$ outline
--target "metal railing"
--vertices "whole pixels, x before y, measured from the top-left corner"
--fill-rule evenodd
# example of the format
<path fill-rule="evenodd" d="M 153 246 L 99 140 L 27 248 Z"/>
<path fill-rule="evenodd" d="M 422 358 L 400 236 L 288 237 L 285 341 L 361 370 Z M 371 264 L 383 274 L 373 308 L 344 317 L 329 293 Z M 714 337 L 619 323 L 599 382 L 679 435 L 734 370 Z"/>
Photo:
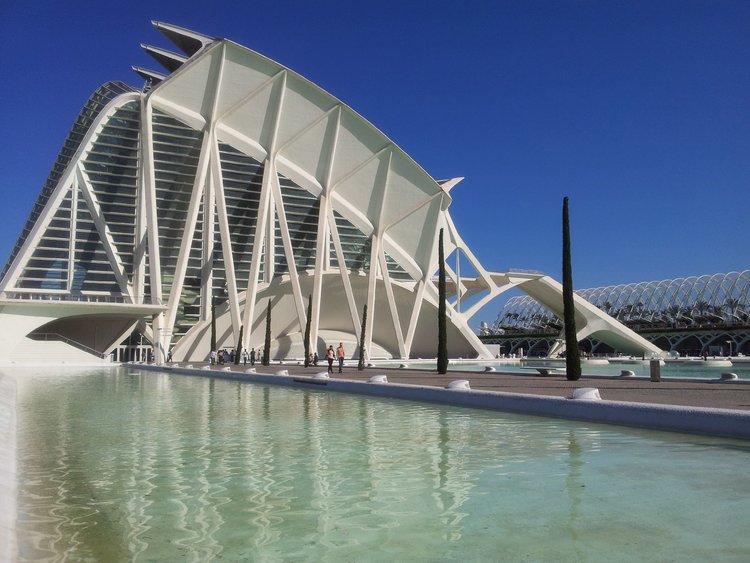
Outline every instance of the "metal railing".
<path fill-rule="evenodd" d="M 152 300 L 150 296 L 145 296 L 141 295 L 132 297 L 127 295 L 89 294 L 44 293 L 34 292 L 5 291 L 0 293 L 0 299 L 30 301 L 46 301 L 69 302 L 100 303 L 135 304 L 136 305 L 153 305 L 162 306 L 161 300 Z"/>
<path fill-rule="evenodd" d="M 32 333 L 27 336 L 32 340 L 41 341 L 60 341 L 70 345 L 78 349 L 103 359 L 109 356 L 109 354 L 102 353 L 81 343 L 66 337 L 57 333 Z"/>

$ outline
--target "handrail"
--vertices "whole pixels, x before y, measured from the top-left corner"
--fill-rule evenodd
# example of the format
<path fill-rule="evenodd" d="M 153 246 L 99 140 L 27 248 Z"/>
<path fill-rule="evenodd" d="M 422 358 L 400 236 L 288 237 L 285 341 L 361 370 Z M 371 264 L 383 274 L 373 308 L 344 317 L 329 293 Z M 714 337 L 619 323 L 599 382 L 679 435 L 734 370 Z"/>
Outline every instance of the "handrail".
<path fill-rule="evenodd" d="M 28 335 L 32 340 L 49 341 L 62 341 L 74 347 L 103 359 L 110 355 L 108 354 L 102 353 L 81 343 L 66 337 L 57 333 L 32 333 Z"/>
<path fill-rule="evenodd" d="M 152 302 L 148 296 L 141 295 L 132 297 L 128 295 L 108 295 L 86 294 L 47 293 L 12 291 L 7 291 L 5 292 L 0 292 L 0 299 L 19 300 L 25 301 L 29 300 L 69 302 L 110 303 L 115 303 L 141 305 L 153 305 L 162 306 L 161 300 L 155 300 Z"/>

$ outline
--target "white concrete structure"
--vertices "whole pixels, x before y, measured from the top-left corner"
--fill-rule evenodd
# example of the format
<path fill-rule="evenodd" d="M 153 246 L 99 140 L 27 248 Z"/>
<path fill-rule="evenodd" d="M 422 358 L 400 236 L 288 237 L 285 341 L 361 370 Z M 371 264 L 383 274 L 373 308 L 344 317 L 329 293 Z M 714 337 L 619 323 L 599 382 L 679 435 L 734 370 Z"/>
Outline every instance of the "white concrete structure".
<path fill-rule="evenodd" d="M 219 347 L 233 348 L 241 337 L 246 348 L 263 346 L 267 308 L 272 307 L 272 358 L 301 357 L 309 309 L 312 349 L 321 354 L 328 343 L 344 342 L 348 356 L 357 356 L 363 310 L 367 306 L 365 342 L 369 357 L 435 357 L 437 343 L 437 244 L 442 229 L 450 269 L 449 355 L 490 357 L 490 353 L 467 323 L 483 305 L 513 286 L 561 311 L 561 286 L 544 275 L 487 272 L 461 238 L 448 212 L 451 190 L 461 179 L 437 182 L 395 144 L 355 111 L 297 73 L 229 40 L 211 38 L 169 25 L 154 23 L 186 56 L 144 46 L 171 74 L 135 69 L 150 81 L 141 93 L 120 85 L 104 85 L 96 110 L 79 117 L 75 136 L 50 177 L 0 282 L 0 327 L 24 317 L 21 331 L 3 335 L 20 344 L 30 333 L 59 334 L 107 354 L 137 325 L 154 345 L 158 364 L 172 351 L 175 361 L 204 360 L 208 354 L 213 303 L 217 320 Z M 658 353 L 657 349 L 579 297 L 577 314 L 581 334 L 601 332 L 627 352 Z M 31 309 L 29 296 L 46 306 Z M 93 299 L 116 301 L 105 308 Z M 66 303 L 73 313 L 65 313 L 56 302 Z M 473 274 L 461 277 L 459 267 Z"/>

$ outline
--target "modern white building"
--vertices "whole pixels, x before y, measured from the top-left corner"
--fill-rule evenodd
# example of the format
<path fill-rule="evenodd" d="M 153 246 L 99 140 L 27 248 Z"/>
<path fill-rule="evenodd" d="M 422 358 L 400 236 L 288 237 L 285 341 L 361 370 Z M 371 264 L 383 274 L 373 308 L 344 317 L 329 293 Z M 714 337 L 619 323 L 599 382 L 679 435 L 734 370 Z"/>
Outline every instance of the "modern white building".
<path fill-rule="evenodd" d="M 350 356 L 358 356 L 363 312 L 366 305 L 365 341 L 368 358 L 434 358 L 437 347 L 437 269 L 439 231 L 443 230 L 449 280 L 449 354 L 454 357 L 490 357 L 468 322 L 488 301 L 517 286 L 552 310 L 562 313 L 561 285 L 543 274 L 488 272 L 462 240 L 449 214 L 452 190 L 461 178 L 437 182 L 386 136 L 354 110 L 297 73 L 236 43 L 157 22 L 153 24 L 184 54 L 143 46 L 166 70 L 166 74 L 135 68 L 148 82 L 141 91 L 119 83 L 107 83 L 94 94 L 80 114 L 4 270 L 0 288 L 0 338 L 11 345 L 0 351 L 0 362 L 16 362 L 30 353 L 52 359 L 69 354 L 111 353 L 136 328 L 153 345 L 158 363 L 171 351 L 175 360 L 204 360 L 209 352 L 212 315 L 216 318 L 218 347 L 235 348 L 242 334 L 242 346 L 259 349 L 264 345 L 266 316 L 271 307 L 272 358 L 301 358 L 309 310 L 311 348 L 321 354 L 327 345 L 343 342 Z M 652 354 L 661 351 L 583 299 L 576 298 L 580 337 L 595 333 L 622 351 Z"/>

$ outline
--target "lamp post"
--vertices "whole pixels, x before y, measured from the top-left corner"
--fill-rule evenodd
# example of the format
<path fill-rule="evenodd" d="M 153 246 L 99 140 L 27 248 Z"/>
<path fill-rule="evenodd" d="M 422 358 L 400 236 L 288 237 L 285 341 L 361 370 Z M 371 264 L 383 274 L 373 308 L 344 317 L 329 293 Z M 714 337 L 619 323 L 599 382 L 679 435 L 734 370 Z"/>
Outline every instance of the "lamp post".
<path fill-rule="evenodd" d="M 728 340 L 726 341 L 729 345 L 729 356 L 731 359 L 732 353 L 732 340 Z"/>

